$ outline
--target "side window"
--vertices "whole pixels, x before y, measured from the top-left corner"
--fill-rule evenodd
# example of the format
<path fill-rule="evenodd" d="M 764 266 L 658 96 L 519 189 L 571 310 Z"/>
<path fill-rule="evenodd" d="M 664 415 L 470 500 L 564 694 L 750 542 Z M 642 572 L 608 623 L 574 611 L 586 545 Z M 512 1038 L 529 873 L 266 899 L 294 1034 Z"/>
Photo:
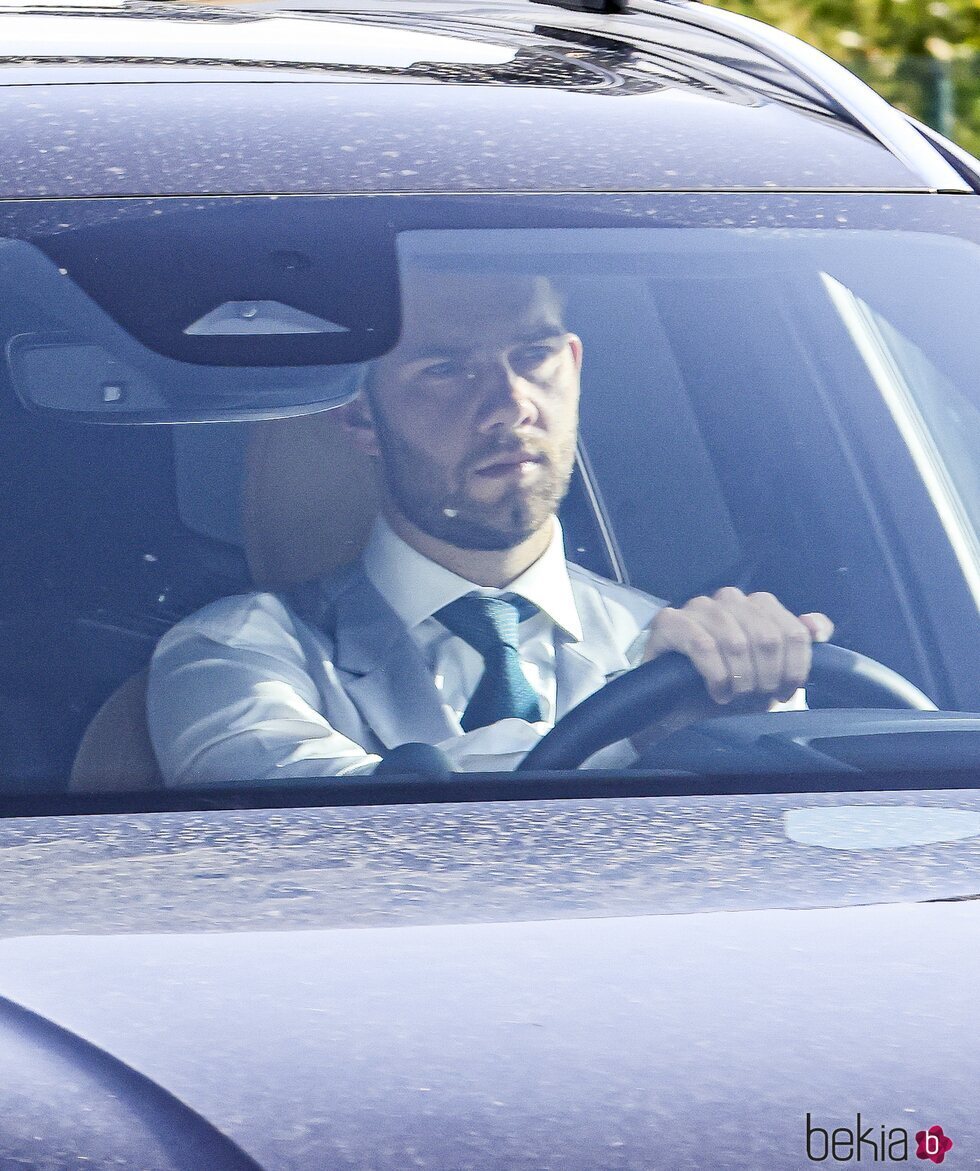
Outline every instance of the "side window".
<path fill-rule="evenodd" d="M 980 467 L 975 456 L 980 447 L 980 400 L 972 398 L 936 367 L 920 346 L 895 327 L 888 318 L 830 276 L 823 277 L 826 285 L 857 347 L 864 358 L 896 424 L 916 462 L 938 510 L 955 510 L 961 529 L 968 528 L 975 547 L 980 540 Z"/>
<path fill-rule="evenodd" d="M 724 496 L 665 329 L 644 282 L 604 277 L 570 293 L 567 309 L 568 324 L 584 339 L 581 411 L 582 434 L 631 584 L 651 593 L 677 602 L 733 579 L 743 555 Z"/>

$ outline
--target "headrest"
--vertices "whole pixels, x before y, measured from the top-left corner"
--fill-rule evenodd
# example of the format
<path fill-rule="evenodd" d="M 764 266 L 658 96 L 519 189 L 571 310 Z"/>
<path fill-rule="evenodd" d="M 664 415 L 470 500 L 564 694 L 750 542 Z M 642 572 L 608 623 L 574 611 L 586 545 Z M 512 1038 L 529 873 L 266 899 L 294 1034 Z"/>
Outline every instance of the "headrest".
<path fill-rule="evenodd" d="M 243 524 L 245 551 L 255 584 L 262 589 L 282 588 L 323 575 L 356 559 L 362 551 L 381 503 L 371 459 L 355 446 L 334 410 L 317 414 L 250 425 L 243 485 Z"/>

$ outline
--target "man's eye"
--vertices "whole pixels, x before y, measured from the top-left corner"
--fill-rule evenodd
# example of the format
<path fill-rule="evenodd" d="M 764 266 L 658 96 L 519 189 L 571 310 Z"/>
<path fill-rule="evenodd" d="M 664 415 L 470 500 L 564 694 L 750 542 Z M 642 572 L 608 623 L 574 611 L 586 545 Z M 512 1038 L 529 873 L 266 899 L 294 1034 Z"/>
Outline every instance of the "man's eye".
<path fill-rule="evenodd" d="M 534 370 L 555 355 L 556 346 L 549 344 L 539 344 L 523 347 L 515 356 L 515 365 L 526 370 Z"/>
<path fill-rule="evenodd" d="M 420 372 L 423 378 L 433 380 L 442 380 L 461 377 L 465 371 L 464 364 L 457 361 L 447 360 L 425 366 Z"/>

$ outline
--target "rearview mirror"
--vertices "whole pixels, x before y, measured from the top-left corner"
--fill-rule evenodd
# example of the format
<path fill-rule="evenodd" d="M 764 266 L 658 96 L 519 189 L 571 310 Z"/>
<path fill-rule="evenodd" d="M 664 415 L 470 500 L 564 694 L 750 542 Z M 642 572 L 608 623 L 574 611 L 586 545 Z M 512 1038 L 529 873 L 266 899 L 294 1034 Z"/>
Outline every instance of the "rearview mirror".
<path fill-rule="evenodd" d="M 371 222 L 371 214 L 345 200 L 207 200 L 161 212 L 148 206 L 143 215 L 85 224 L 36 241 L 0 238 L 0 330 L 11 387 L 27 410 L 98 423 L 169 423 L 253 420 L 319 411 L 347 402 L 358 391 L 367 363 L 394 347 L 401 326 L 394 234 Z"/>

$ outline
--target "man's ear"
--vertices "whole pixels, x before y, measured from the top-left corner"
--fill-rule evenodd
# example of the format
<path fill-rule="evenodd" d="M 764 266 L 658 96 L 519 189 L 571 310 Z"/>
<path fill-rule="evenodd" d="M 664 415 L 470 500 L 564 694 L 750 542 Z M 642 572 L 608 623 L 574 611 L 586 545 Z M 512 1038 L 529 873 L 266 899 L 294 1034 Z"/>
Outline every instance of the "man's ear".
<path fill-rule="evenodd" d="M 583 355 L 583 344 L 581 338 L 577 335 L 573 333 L 568 333 L 568 344 L 571 351 L 577 372 L 581 372 Z"/>
<path fill-rule="evenodd" d="M 365 393 L 361 391 L 353 400 L 337 409 L 339 421 L 357 447 L 366 454 L 376 458 L 380 452 L 372 411 Z"/>

